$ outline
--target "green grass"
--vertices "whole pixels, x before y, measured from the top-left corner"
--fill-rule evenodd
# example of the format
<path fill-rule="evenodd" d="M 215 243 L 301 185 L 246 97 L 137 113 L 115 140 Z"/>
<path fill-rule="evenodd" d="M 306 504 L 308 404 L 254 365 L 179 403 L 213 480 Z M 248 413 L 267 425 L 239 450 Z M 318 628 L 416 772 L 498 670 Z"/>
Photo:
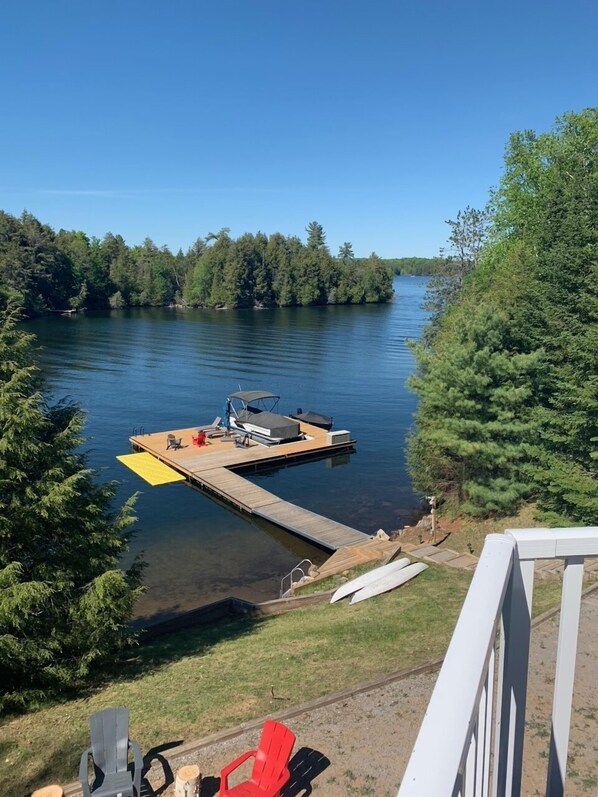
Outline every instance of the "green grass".
<path fill-rule="evenodd" d="M 401 589 L 351 607 L 345 602 L 307 607 L 277 616 L 255 619 L 240 619 L 217 626 L 192 629 L 135 650 L 134 656 L 109 683 L 72 700 L 6 719 L 0 725 L 0 794 L 18 797 L 50 782 L 68 783 L 77 779 L 79 754 L 88 746 L 88 715 L 108 706 L 127 705 L 131 718 L 131 737 L 139 742 L 144 754 L 156 746 L 179 744 L 341 690 L 385 674 L 409 668 L 442 656 L 447 646 L 471 578 L 470 573 L 432 565 L 425 573 Z M 553 584 L 540 584 L 538 612 L 555 599 Z"/>
<path fill-rule="evenodd" d="M 110 683 L 76 699 L 4 720 L 0 726 L 0 794 L 19 796 L 50 782 L 68 783 L 76 780 L 80 753 L 89 745 L 87 722 L 90 714 L 108 706 L 127 705 L 131 718 L 131 737 L 138 740 L 144 753 L 156 746 L 192 740 L 374 678 L 440 657 L 446 648 L 470 581 L 470 574 L 432 566 L 425 573 L 401 589 L 350 607 L 347 602 L 308 607 L 274 617 L 236 620 L 217 627 L 196 628 L 136 650 L 135 656 Z"/>

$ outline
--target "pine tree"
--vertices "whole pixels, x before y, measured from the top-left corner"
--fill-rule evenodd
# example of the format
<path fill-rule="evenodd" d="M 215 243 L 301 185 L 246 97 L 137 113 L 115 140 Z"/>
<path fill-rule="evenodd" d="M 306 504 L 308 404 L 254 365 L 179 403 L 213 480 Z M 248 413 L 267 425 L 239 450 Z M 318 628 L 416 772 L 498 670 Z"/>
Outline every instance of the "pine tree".
<path fill-rule="evenodd" d="M 592 107 L 578 114 L 568 114 L 558 120 L 554 130 L 539 136 L 530 131 L 512 135 L 507 151 L 505 173 L 492 201 L 490 242 L 472 269 L 464 258 L 469 273 L 456 284 L 457 292 L 437 308 L 441 313 L 418 351 L 420 369 L 416 387 L 422 398 L 419 414 L 420 428 L 411 439 L 411 466 L 414 479 L 428 491 L 456 493 L 466 497 L 465 507 L 475 511 L 484 504 L 483 462 L 478 461 L 473 479 L 457 467 L 475 423 L 478 435 L 494 432 L 493 442 L 501 440 L 501 429 L 493 429 L 486 415 L 492 399 L 477 397 L 466 426 L 459 403 L 451 420 L 449 406 L 438 399 L 442 384 L 452 385 L 459 375 L 442 371 L 449 368 L 463 344 L 455 330 L 457 323 L 465 330 L 471 325 L 474 308 L 487 307 L 488 322 L 477 321 L 482 331 L 471 340 L 468 356 L 477 363 L 486 346 L 496 308 L 508 308 L 508 343 L 500 357 L 497 349 L 495 364 L 500 365 L 503 355 L 541 356 L 542 369 L 531 368 L 523 384 L 528 395 L 517 416 L 529 426 L 514 437 L 524 443 L 513 469 L 505 471 L 497 451 L 494 474 L 487 472 L 506 497 L 502 507 L 517 505 L 508 496 L 524 495 L 517 484 L 527 484 L 545 521 L 551 525 L 594 522 L 598 511 L 597 447 L 598 439 L 598 377 L 596 371 L 598 341 L 598 109 Z M 481 373 L 460 363 L 472 391 Z M 447 430 L 454 432 L 453 439 L 447 439 Z"/>
<path fill-rule="evenodd" d="M 79 449 L 84 418 L 78 406 L 64 402 L 49 404 L 44 393 L 44 386 L 33 358 L 33 337 L 17 329 L 17 312 L 11 307 L 0 314 L 0 707 L 25 703 L 84 681 L 98 664 L 128 641 L 127 623 L 140 588 L 141 567 L 138 561 L 126 571 L 118 569 L 118 559 L 127 549 L 131 533 L 133 498 L 114 514 L 111 510 L 116 484 L 98 484 Z"/>
<path fill-rule="evenodd" d="M 326 235 L 323 226 L 317 221 L 308 222 L 306 229 L 308 236 L 306 245 L 309 250 L 328 251 L 326 244 Z"/>
<path fill-rule="evenodd" d="M 353 250 L 351 242 L 344 242 L 339 248 L 338 259 L 344 262 L 354 260 L 355 256 Z"/>
<path fill-rule="evenodd" d="M 598 509 L 598 481 L 596 477 L 596 453 L 598 438 L 598 377 L 596 368 L 598 345 L 598 139 L 598 109 L 592 108 L 577 114 L 567 114 L 558 120 L 554 130 L 538 136 L 530 132 L 513 135 L 506 155 L 507 168 L 496 197 L 496 223 L 498 232 L 511 244 L 522 243 L 528 252 L 526 280 L 519 292 L 514 328 L 524 346 L 542 346 L 546 352 L 545 388 L 539 395 L 535 418 L 541 432 L 527 470 L 538 486 L 540 507 L 545 510 L 544 521 L 553 524 L 594 523 Z"/>
<path fill-rule="evenodd" d="M 421 345 L 418 350 L 419 370 L 410 385 L 421 396 L 417 416 L 418 429 L 409 440 L 408 456 L 416 487 L 452 500 L 462 512 L 483 516 L 511 511 L 531 492 L 530 481 L 525 479 L 523 465 L 528 457 L 534 437 L 534 426 L 531 420 L 533 405 L 533 385 L 538 382 L 543 352 L 521 353 L 511 335 L 508 315 L 486 305 L 458 308 L 445 322 L 432 350 Z"/>

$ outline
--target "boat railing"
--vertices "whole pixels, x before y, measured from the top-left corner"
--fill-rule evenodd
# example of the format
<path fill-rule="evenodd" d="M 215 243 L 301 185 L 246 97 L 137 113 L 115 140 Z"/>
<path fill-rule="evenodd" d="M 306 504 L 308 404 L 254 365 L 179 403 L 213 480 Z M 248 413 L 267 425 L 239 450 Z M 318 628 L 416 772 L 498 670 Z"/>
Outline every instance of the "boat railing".
<path fill-rule="evenodd" d="M 549 746 L 546 795 L 562 797 L 565 792 L 566 769 L 584 566 L 584 559 L 598 556 L 598 527 L 587 528 L 507 530 L 504 535 L 491 534 L 487 538 L 398 793 L 401 797 L 520 797 L 521 787 L 534 569 L 536 559 L 564 559 L 564 566 L 552 714 L 552 732 Z M 497 661 L 495 655 L 497 635 L 500 636 Z"/>
<path fill-rule="evenodd" d="M 280 588 L 280 598 L 287 597 L 292 594 L 293 588 L 300 581 L 308 575 L 309 569 L 313 564 L 310 559 L 304 558 L 287 574 L 281 579 Z M 307 572 L 303 569 L 307 564 Z"/>

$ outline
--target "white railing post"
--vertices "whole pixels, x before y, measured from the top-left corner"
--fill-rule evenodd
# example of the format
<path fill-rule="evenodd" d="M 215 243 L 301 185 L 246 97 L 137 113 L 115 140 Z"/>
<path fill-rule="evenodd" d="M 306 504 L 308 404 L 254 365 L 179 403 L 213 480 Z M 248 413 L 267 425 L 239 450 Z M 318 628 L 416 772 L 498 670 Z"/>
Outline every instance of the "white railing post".
<path fill-rule="evenodd" d="M 473 728 L 463 774 L 463 779 L 462 788 L 464 797 L 475 797 L 476 793 L 475 789 L 476 785 L 476 763 L 478 752 L 478 729 L 477 724 Z"/>
<path fill-rule="evenodd" d="M 504 535 L 488 535 L 402 782 L 397 797 L 521 797 L 534 568 L 536 560 L 565 560 L 561 606 L 546 797 L 564 796 L 583 579 L 584 558 L 598 557 L 598 527 L 564 529 L 529 529 L 507 530 Z M 501 625 L 496 701 L 493 700 L 496 629 L 500 619 Z"/>
<path fill-rule="evenodd" d="M 486 794 L 489 770 L 485 765 L 481 773 L 478 767 L 479 757 L 488 758 L 483 741 L 488 739 L 488 730 L 479 722 L 480 704 L 486 699 L 494 675 L 489 675 L 493 662 L 497 628 L 512 565 L 514 542 L 505 535 L 492 534 L 488 536 L 466 598 L 400 788 L 398 797 L 452 797 L 456 794 L 471 796 Z M 483 776 L 481 783 L 475 776 L 480 772 Z M 485 714 L 491 710 L 491 705 L 486 707 Z M 429 760 L 433 750 L 434 761 Z"/>
<path fill-rule="evenodd" d="M 520 562 L 515 550 L 513 566 L 503 608 L 499 666 L 493 785 L 493 797 L 520 797 L 528 669 L 534 565 L 533 561 Z"/>
<path fill-rule="evenodd" d="M 553 704 L 553 725 L 550 748 L 547 794 L 551 797 L 560 797 L 564 792 L 568 744 L 580 610 L 584 557 L 598 557 L 598 527 L 508 530 L 507 534 L 515 540 L 518 556 L 532 564 L 535 559 L 564 559 L 566 564 L 563 582 L 556 676 Z"/>
<path fill-rule="evenodd" d="M 478 730 L 478 742 L 481 746 L 481 754 L 478 755 L 476 781 L 478 785 L 476 791 L 476 797 L 488 797 L 489 791 L 490 751 L 492 730 L 493 700 L 495 669 L 495 653 L 493 647 L 489 661 L 485 685 L 479 707 Z"/>
<path fill-rule="evenodd" d="M 584 557 L 571 557 L 565 561 L 559 630 L 556 670 L 552 716 L 552 727 L 546 797 L 562 797 L 564 793 L 574 680 L 583 580 Z"/>

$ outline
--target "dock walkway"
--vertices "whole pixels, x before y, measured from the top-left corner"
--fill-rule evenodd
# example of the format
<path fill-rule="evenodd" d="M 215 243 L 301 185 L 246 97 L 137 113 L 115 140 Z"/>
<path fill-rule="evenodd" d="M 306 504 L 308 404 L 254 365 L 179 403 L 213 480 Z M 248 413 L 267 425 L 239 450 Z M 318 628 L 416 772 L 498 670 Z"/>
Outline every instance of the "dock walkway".
<path fill-rule="evenodd" d="M 147 452 L 185 476 L 191 483 L 231 504 L 242 511 L 259 516 L 331 552 L 367 540 L 365 533 L 283 500 L 239 475 L 236 470 L 254 470 L 299 459 L 328 454 L 332 456 L 352 448 L 355 441 L 331 443 L 325 430 L 301 422 L 301 429 L 309 439 L 272 446 L 265 446 L 251 441 L 250 447 L 236 447 L 230 438 L 216 437 L 208 440 L 208 445 L 199 448 L 191 444 L 192 438 L 197 432 L 197 427 L 166 432 L 131 436 L 130 441 L 135 450 Z M 166 449 L 168 434 L 182 440 L 182 448 Z"/>

